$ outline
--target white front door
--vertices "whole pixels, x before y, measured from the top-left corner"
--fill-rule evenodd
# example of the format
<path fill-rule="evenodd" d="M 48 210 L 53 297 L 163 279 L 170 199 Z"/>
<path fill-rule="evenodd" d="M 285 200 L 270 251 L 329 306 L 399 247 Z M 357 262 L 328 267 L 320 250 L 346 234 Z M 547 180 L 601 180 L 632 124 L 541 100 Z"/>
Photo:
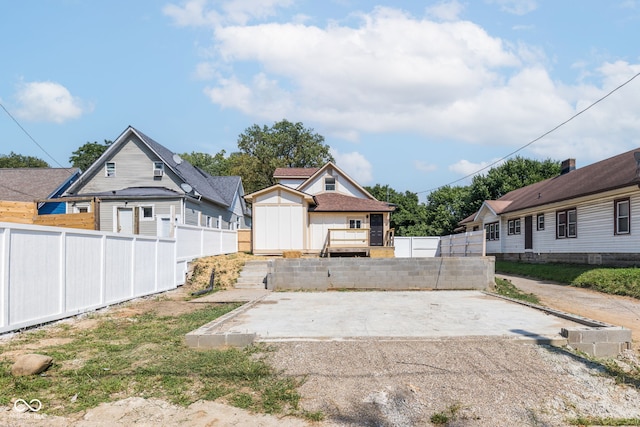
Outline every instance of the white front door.
<path fill-rule="evenodd" d="M 117 228 L 116 232 L 126 234 L 133 234 L 133 221 L 134 217 L 132 208 L 117 208 Z"/>

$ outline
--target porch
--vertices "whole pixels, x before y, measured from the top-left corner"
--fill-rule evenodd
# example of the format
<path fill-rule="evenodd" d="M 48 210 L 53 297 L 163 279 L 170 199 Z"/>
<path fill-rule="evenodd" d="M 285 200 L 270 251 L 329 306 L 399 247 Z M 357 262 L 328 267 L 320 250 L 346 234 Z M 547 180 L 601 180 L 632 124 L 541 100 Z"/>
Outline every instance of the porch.
<path fill-rule="evenodd" d="M 334 229 L 328 229 L 324 245 L 320 253 L 320 257 L 324 257 L 331 258 L 331 256 L 346 257 L 368 257 L 389 258 L 394 257 L 394 229 L 390 229 L 384 234 L 383 239 L 375 239 L 372 245 L 371 233 L 371 229 L 367 228 L 336 228 Z"/>

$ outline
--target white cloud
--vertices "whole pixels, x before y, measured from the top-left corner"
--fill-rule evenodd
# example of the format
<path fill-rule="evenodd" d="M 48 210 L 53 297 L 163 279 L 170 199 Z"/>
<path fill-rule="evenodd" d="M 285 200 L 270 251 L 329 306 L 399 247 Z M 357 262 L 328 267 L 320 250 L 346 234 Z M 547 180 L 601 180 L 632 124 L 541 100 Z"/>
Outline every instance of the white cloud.
<path fill-rule="evenodd" d="M 19 105 L 17 115 L 25 120 L 61 123 L 80 117 L 84 112 L 92 110 L 89 106 L 85 107 L 80 99 L 72 96 L 68 89 L 58 83 L 45 81 L 46 82 L 36 82 L 20 83 L 15 97 Z"/>
<path fill-rule="evenodd" d="M 184 2 L 179 6 L 172 4 L 166 5 L 163 9 L 163 13 L 173 19 L 176 25 L 181 26 L 206 26 L 217 27 L 221 25 L 244 25 L 253 20 L 263 20 L 274 15 L 278 9 L 288 7 L 293 4 L 293 0 L 238 0 L 216 1 L 219 10 L 210 9 L 210 1 L 206 0 L 189 0 Z M 304 19 L 301 15 L 297 19 Z"/>
<path fill-rule="evenodd" d="M 428 7 L 426 11 L 428 15 L 440 20 L 445 21 L 452 21 L 457 20 L 459 16 L 465 8 L 461 3 L 456 0 L 451 1 L 444 1 L 432 6 Z"/>
<path fill-rule="evenodd" d="M 336 149 L 332 148 L 329 150 L 336 161 L 336 165 L 357 182 L 362 185 L 368 185 L 373 183 L 373 175 L 372 166 L 368 160 L 359 152 L 341 153 Z"/>
<path fill-rule="evenodd" d="M 485 0 L 489 3 L 498 4 L 503 11 L 513 14 L 518 15 L 524 15 L 533 11 L 537 9 L 538 5 L 536 0 Z"/>
<path fill-rule="evenodd" d="M 245 25 L 217 25 L 207 60 L 217 67 L 205 92 L 212 102 L 224 108 L 238 110 L 248 116 L 269 122 L 288 117 L 323 128 L 326 136 L 358 141 L 362 133 L 402 132 L 421 135 L 427 140 L 454 140 L 486 146 L 520 147 L 553 128 L 640 70 L 640 65 L 623 62 L 605 63 L 598 69 L 586 69 L 578 83 L 567 85 L 553 79 L 548 68 L 550 62 L 542 48 L 493 37 L 478 25 L 468 21 L 437 22 L 388 7 L 378 7 L 349 20 L 351 26 L 334 21 L 323 27 L 307 24 L 302 20 Z M 632 114 L 640 109 L 640 84 L 638 79 L 585 115 L 527 148 L 528 153 L 555 159 L 570 157 L 614 154 L 622 149 L 640 145 L 640 122 Z M 230 21 L 229 7 L 211 11 L 208 3 L 196 0 L 183 6 L 184 15 L 192 16 L 175 22 L 212 23 L 215 15 L 227 17 L 217 23 Z M 521 14 L 538 6 L 535 1 L 498 1 L 501 6 Z M 253 17 L 265 17 L 289 1 L 265 3 L 265 12 L 256 11 Z M 237 3 L 237 10 L 246 10 L 247 3 Z M 454 7 L 456 1 L 440 5 Z"/>
<path fill-rule="evenodd" d="M 423 161 L 417 160 L 415 162 L 414 160 L 414 165 L 415 169 L 421 172 L 428 173 L 436 171 L 438 169 L 437 165 L 433 164 L 429 164 Z"/>
<path fill-rule="evenodd" d="M 495 167 L 500 166 L 501 162 L 495 163 L 500 159 L 494 159 L 490 161 L 474 163 L 464 159 L 462 159 L 454 164 L 450 165 L 448 169 L 453 172 L 457 173 L 462 176 L 471 176 L 479 174 L 484 174 L 488 171 L 489 165 L 493 165 L 490 167 Z"/>
<path fill-rule="evenodd" d="M 195 80 L 203 80 L 201 81 L 212 80 L 217 74 L 214 65 L 208 62 L 202 62 L 197 64 L 192 76 Z"/>

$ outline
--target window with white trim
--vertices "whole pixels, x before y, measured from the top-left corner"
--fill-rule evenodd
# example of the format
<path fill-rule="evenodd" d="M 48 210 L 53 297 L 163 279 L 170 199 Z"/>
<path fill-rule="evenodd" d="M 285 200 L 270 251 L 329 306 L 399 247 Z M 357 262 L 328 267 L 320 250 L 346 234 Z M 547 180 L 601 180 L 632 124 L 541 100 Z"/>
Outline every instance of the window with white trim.
<path fill-rule="evenodd" d="M 614 201 L 615 234 L 617 235 L 626 234 L 630 234 L 630 201 L 629 197 L 624 199 L 619 199 Z"/>
<path fill-rule="evenodd" d="M 164 175 L 164 163 L 162 162 L 153 162 L 153 176 L 156 177 L 160 177 Z"/>
<path fill-rule="evenodd" d="M 106 162 L 105 165 L 105 176 L 108 177 L 115 177 L 116 175 L 116 163 L 114 162 Z"/>
<path fill-rule="evenodd" d="M 327 177 L 324 179 L 325 187 L 325 191 L 335 191 L 336 189 L 336 181 L 334 177 Z"/>
<path fill-rule="evenodd" d="M 141 221 L 152 221 L 154 218 L 154 207 L 152 206 L 140 206 L 139 209 L 139 217 Z"/>
<path fill-rule="evenodd" d="M 545 226 L 545 219 L 544 214 L 538 214 L 537 217 L 537 230 L 539 231 L 544 230 Z"/>
<path fill-rule="evenodd" d="M 486 240 L 499 240 L 500 236 L 499 226 L 499 222 L 493 222 L 495 223 L 491 223 L 485 224 L 486 238 Z"/>
<path fill-rule="evenodd" d="M 514 235 L 521 234 L 521 220 L 519 219 L 508 220 L 508 235 Z"/>
<path fill-rule="evenodd" d="M 577 238 L 577 213 L 575 208 L 561 211 L 556 211 L 557 227 L 556 225 L 557 236 L 555 236 L 559 239 L 564 238 Z"/>
<path fill-rule="evenodd" d="M 352 229 L 358 229 L 362 228 L 362 220 L 360 219 L 349 219 L 349 228 Z"/>

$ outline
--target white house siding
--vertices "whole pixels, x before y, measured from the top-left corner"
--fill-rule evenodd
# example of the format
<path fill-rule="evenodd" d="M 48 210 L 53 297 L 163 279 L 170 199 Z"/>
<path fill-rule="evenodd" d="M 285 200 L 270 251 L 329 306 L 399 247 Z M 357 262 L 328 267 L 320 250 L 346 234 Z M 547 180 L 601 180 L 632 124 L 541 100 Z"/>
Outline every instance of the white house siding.
<path fill-rule="evenodd" d="M 298 179 L 284 178 L 279 180 L 279 183 L 290 188 L 296 189 L 307 179 Z"/>
<path fill-rule="evenodd" d="M 640 195 L 636 189 L 624 191 L 620 190 L 601 195 L 598 199 L 583 198 L 572 203 L 558 204 L 552 207 L 547 207 L 543 210 L 522 214 L 521 218 L 521 235 L 508 236 L 507 221 L 506 214 L 501 229 L 501 240 L 504 242 L 500 250 L 493 242 L 487 242 L 487 253 L 524 253 L 524 217 L 532 214 L 533 224 L 533 252 L 541 254 L 550 253 L 635 253 L 639 252 L 640 218 Z M 631 233 L 624 235 L 614 235 L 614 200 L 630 197 L 631 211 Z M 577 218 L 577 237 L 556 239 L 556 212 L 567 208 L 576 208 Z M 537 214 L 545 214 L 545 230 L 537 230 Z M 486 216 L 483 222 L 488 223 L 494 221 L 495 216 Z M 518 218 L 512 216 L 508 219 Z"/>
<path fill-rule="evenodd" d="M 324 245 L 329 229 L 339 229 L 348 228 L 347 220 L 345 215 L 333 214 L 327 214 L 315 213 L 310 215 L 309 219 L 310 241 L 309 249 L 315 251 L 321 251 Z M 365 227 L 364 221 L 363 222 L 363 227 Z M 361 216 L 364 218 L 364 214 Z"/>
<path fill-rule="evenodd" d="M 181 192 L 181 189 L 177 183 L 178 179 L 173 173 L 166 168 L 162 177 L 153 177 L 153 161 L 161 161 L 153 152 L 133 135 L 108 161 L 116 163 L 115 177 L 105 177 L 105 165 L 100 165 L 94 176 L 88 178 L 90 180 L 77 189 L 77 193 L 86 193 L 101 192 L 132 187 L 149 186 L 164 187 Z"/>
<path fill-rule="evenodd" d="M 305 250 L 306 208 L 306 204 L 301 196 L 280 190 L 275 190 L 257 197 L 253 204 L 254 215 L 253 238 L 254 253 L 281 253 L 287 250 Z"/>
<path fill-rule="evenodd" d="M 317 194 L 325 192 L 324 179 L 331 176 L 335 178 L 336 184 L 336 192 L 350 196 L 360 198 L 367 198 L 369 197 L 353 184 L 345 177 L 334 171 L 332 176 L 328 173 L 332 170 L 328 169 L 326 174 L 321 174 L 315 179 L 309 183 L 303 188 L 299 190 L 309 194 Z"/>
<path fill-rule="evenodd" d="M 129 202 L 125 205 L 124 201 L 114 201 L 104 200 L 100 202 L 100 231 L 116 232 L 116 216 L 117 208 L 129 208 L 138 209 L 142 206 L 153 206 L 154 210 L 154 216 L 153 220 L 145 220 L 139 215 L 138 231 L 140 235 L 157 236 L 157 216 L 170 216 L 171 212 L 171 206 L 174 206 L 175 212 L 180 214 L 180 200 L 150 200 Z"/>

